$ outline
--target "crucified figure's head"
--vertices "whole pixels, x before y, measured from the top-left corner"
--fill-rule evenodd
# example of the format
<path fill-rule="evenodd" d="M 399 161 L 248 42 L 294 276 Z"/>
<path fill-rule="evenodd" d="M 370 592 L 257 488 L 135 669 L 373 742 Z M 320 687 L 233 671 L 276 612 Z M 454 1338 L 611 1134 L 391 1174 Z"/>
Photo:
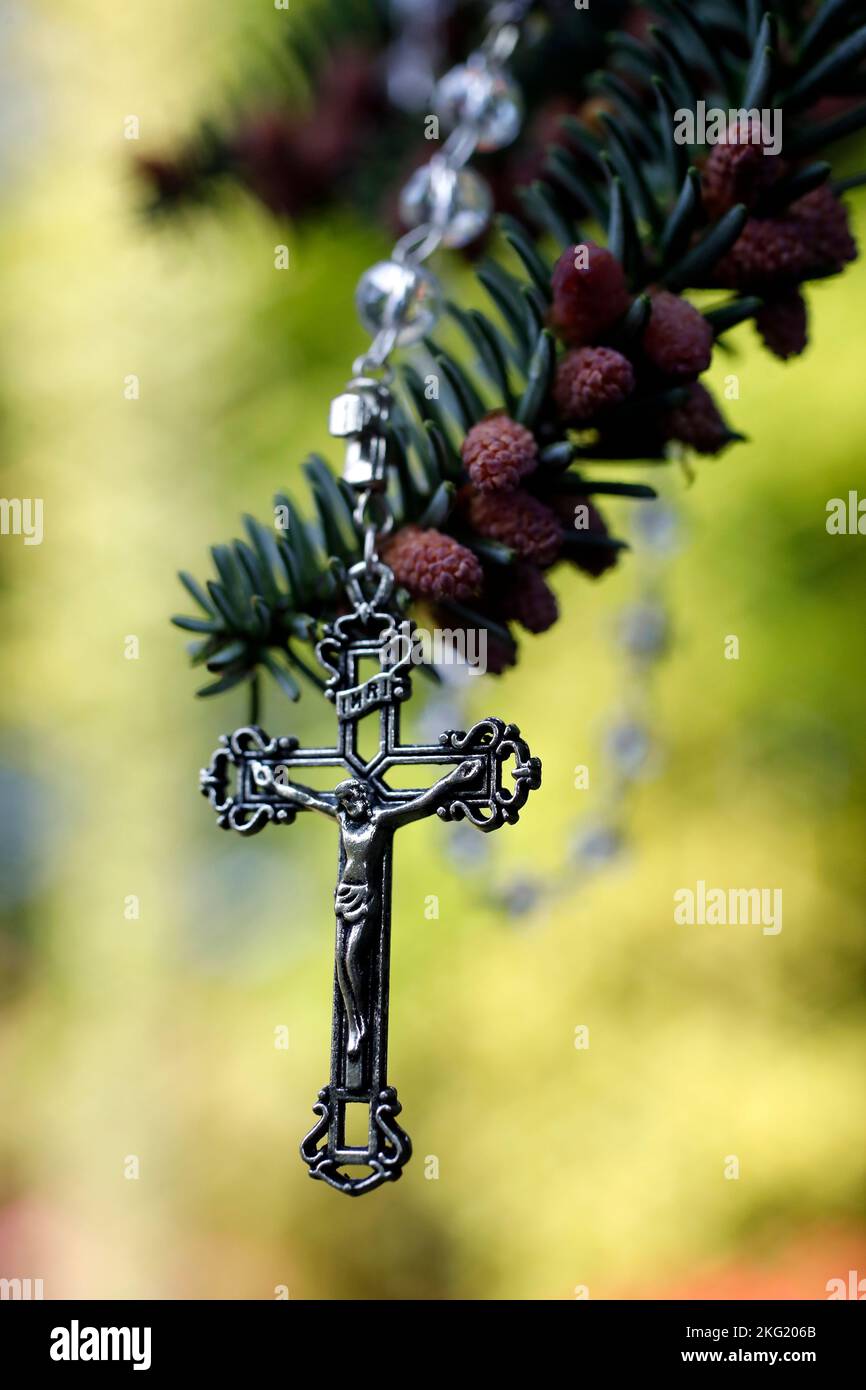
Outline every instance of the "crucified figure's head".
<path fill-rule="evenodd" d="M 368 820 L 371 816 L 371 806 L 368 792 L 364 784 L 354 779 L 348 779 L 338 784 L 334 790 L 335 795 L 339 809 L 344 812 L 353 820 Z"/>

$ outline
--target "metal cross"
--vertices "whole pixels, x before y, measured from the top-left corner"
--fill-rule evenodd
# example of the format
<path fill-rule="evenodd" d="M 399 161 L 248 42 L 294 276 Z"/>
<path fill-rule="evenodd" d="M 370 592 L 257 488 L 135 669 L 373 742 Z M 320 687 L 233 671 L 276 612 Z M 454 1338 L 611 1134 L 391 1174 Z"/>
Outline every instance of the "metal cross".
<path fill-rule="evenodd" d="M 395 1120 L 402 1107 L 387 1080 L 387 1047 L 393 834 L 398 827 L 434 813 L 448 822 L 465 819 L 484 833 L 515 821 L 531 790 L 540 786 L 541 767 L 514 726 L 490 716 L 466 731 L 446 731 L 434 745 L 403 745 L 400 741 L 400 704 L 410 695 L 411 625 L 402 624 L 402 634 L 384 603 L 390 593 L 390 571 L 386 576 L 373 600 L 364 598 L 356 578 L 350 590 L 355 610 L 329 626 L 317 648 L 319 662 L 330 674 L 325 695 L 335 703 L 338 726 L 336 747 L 304 749 L 294 737 L 269 738 L 260 727 L 246 726 L 225 737 L 201 777 L 202 789 L 217 813 L 219 826 L 251 836 L 270 824 L 291 824 L 300 810 L 315 810 L 338 821 L 340 830 L 338 880 L 335 895 L 336 937 L 330 1080 L 313 1107 L 318 1119 L 300 1146 L 311 1175 L 352 1196 L 397 1179 L 412 1150 L 409 1138 Z M 433 786 L 406 791 L 388 785 L 390 769 L 433 764 L 451 768 Z M 294 780 L 296 772 L 309 767 L 339 767 L 349 774 L 330 792 L 313 791 Z M 346 1139 L 346 1108 L 360 1103 L 367 1111 L 367 1146 L 350 1145 Z M 373 757 L 365 758 L 359 750 L 359 722 L 377 711 L 380 737 Z M 361 662 L 377 661 L 379 671 L 362 680 Z M 513 787 L 503 785 L 503 771 L 510 762 Z M 368 1170 L 352 1177 L 352 1167 Z"/>

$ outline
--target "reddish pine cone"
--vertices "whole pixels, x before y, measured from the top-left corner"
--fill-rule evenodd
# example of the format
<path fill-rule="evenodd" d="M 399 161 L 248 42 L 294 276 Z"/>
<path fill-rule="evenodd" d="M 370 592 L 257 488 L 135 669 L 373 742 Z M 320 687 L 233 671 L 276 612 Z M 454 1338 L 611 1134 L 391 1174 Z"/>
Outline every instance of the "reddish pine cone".
<path fill-rule="evenodd" d="M 423 529 L 411 525 L 400 528 L 382 547 L 382 557 L 393 571 L 396 579 L 414 598 L 449 599 L 464 600 L 477 594 L 483 585 L 483 570 L 474 553 L 450 537 L 434 529 Z"/>
<path fill-rule="evenodd" d="M 470 488 L 466 502 L 468 519 L 471 526 L 481 537 L 497 541 L 511 548 L 520 558 L 544 568 L 552 564 L 558 556 L 562 542 L 561 528 L 555 514 L 535 497 L 519 489 L 509 493 L 495 492 L 476 492 Z"/>
<path fill-rule="evenodd" d="M 723 287 L 760 291 L 786 284 L 797 283 L 813 275 L 839 272 L 845 264 L 857 257 L 857 247 L 849 232 L 846 209 L 826 183 L 792 204 L 786 216 L 777 218 L 749 219 L 736 243 L 715 268 L 714 281 Z"/>
<path fill-rule="evenodd" d="M 829 184 L 825 183 L 793 203 L 789 210 L 800 226 L 804 238 L 816 258 L 819 268 L 839 271 L 848 263 L 856 259 L 857 255 L 856 243 L 850 233 L 845 205 L 833 192 Z"/>
<path fill-rule="evenodd" d="M 464 439 L 461 452 L 464 463 L 474 486 L 482 491 L 511 491 L 518 487 L 521 479 L 537 467 L 538 447 L 531 431 L 502 413 L 488 416 L 474 425 Z"/>
<path fill-rule="evenodd" d="M 665 421 L 668 436 L 690 446 L 699 453 L 710 455 L 717 454 L 730 442 L 732 435 L 725 421 L 718 410 L 710 392 L 701 383 L 691 383 L 687 400 L 666 414 Z"/>
<path fill-rule="evenodd" d="M 568 248 L 560 257 L 553 271 L 552 282 L 553 303 L 550 315 L 550 325 L 564 342 L 572 346 L 586 346 L 609 328 L 626 312 L 630 301 L 622 266 L 611 252 L 592 243 L 584 243 Z"/>
<path fill-rule="evenodd" d="M 634 390 L 635 376 L 632 364 L 619 352 L 607 347 L 585 347 L 569 350 L 559 364 L 553 391 L 555 402 L 562 418 L 569 423 L 586 423 L 605 410 L 620 403 Z"/>
<path fill-rule="evenodd" d="M 556 598 L 539 569 L 534 565 L 522 563 L 516 566 L 499 595 L 501 612 L 504 618 L 516 621 L 531 633 L 541 633 L 550 628 L 558 619 L 558 607 Z"/>
<path fill-rule="evenodd" d="M 517 666 L 517 646 L 510 646 L 493 635 L 491 631 L 487 633 L 487 669 L 492 676 L 499 676 L 511 666 Z"/>
<path fill-rule="evenodd" d="M 783 360 L 800 355 L 807 345 L 807 308 L 802 296 L 796 289 L 781 297 L 768 301 L 758 311 L 755 316 L 756 326 L 766 346 L 774 355 Z"/>
<path fill-rule="evenodd" d="M 609 529 L 602 515 L 586 496 L 573 494 L 561 494 L 551 499 L 557 515 L 564 524 L 571 539 L 568 549 L 568 557 L 580 570 L 596 579 L 618 563 L 619 549 L 613 544 L 607 546 L 601 543 L 610 537 Z"/>
<path fill-rule="evenodd" d="M 487 640 L 486 667 L 488 673 L 495 674 L 501 674 L 507 669 L 516 665 L 517 657 L 516 648 L 507 644 L 488 632 Z"/>
<path fill-rule="evenodd" d="M 727 288 L 760 290 L 775 283 L 797 281 L 807 277 L 812 267 L 812 254 L 803 238 L 801 226 L 790 218 L 751 218 L 746 223 L 740 236 L 726 256 L 718 263 L 713 273 L 714 283 Z"/>
<path fill-rule="evenodd" d="M 711 326 L 695 307 L 683 298 L 668 291 L 660 291 L 653 296 L 650 319 L 644 331 L 642 342 L 645 355 L 656 368 L 667 376 L 679 380 L 696 377 L 709 366 L 712 354 L 713 334 Z"/>
<path fill-rule="evenodd" d="M 749 137 L 751 132 L 748 122 L 743 122 L 732 132 L 733 140 L 715 145 L 705 163 L 702 175 L 702 197 L 704 206 L 710 218 L 716 219 L 740 202 L 751 208 L 759 197 L 781 172 L 781 162 L 777 156 L 765 154 L 763 142 L 752 143 Z"/>

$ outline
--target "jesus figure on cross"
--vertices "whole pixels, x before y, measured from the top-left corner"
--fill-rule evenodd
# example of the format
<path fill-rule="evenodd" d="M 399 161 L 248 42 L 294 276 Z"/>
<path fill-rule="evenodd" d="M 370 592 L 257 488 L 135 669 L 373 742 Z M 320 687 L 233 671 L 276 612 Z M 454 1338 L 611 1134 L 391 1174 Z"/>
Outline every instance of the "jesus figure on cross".
<path fill-rule="evenodd" d="M 470 759 L 457 765 L 433 785 L 405 803 L 390 805 L 375 804 L 367 783 L 351 778 L 335 786 L 332 802 L 302 786 L 275 775 L 274 767 L 260 762 L 252 763 L 253 778 L 259 790 L 272 792 L 303 809 L 315 810 L 339 821 L 342 871 L 335 891 L 335 912 L 339 929 L 335 970 L 348 1021 L 347 1053 L 352 1060 L 357 1057 L 367 1030 L 362 1001 L 364 978 L 363 962 L 370 943 L 369 927 L 378 919 L 378 886 L 383 852 L 394 830 L 430 814 L 457 783 L 464 786 L 478 776 L 484 766 L 482 759 Z"/>

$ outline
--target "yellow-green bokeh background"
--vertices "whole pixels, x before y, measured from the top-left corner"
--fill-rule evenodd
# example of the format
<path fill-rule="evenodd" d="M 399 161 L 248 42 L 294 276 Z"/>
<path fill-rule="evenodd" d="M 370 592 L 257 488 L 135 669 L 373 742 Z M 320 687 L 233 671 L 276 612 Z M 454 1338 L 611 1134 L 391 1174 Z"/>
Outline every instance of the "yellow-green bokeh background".
<path fill-rule="evenodd" d="M 866 421 L 862 345 L 866 282 L 862 265 L 810 292 L 814 346 L 801 362 L 778 364 L 741 328 L 736 359 L 718 357 L 713 376 L 740 375 L 740 397 L 727 410 L 752 442 L 665 480 L 683 513 L 686 542 L 668 566 L 677 642 L 657 681 L 653 719 L 667 757 L 630 806 L 634 844 L 622 862 L 587 885 L 567 877 L 574 822 L 605 790 L 599 731 L 623 695 L 609 629 L 637 583 L 631 559 L 599 584 L 561 579 L 562 620 L 505 679 L 479 682 L 474 709 L 516 719 L 545 763 L 545 784 L 517 829 L 495 836 L 490 872 L 557 874 L 559 896 L 517 922 L 490 908 L 482 880 L 459 875 L 435 824 L 401 835 L 394 937 L 391 1067 L 416 1155 L 398 1186 L 352 1204 L 308 1178 L 295 1150 L 328 1067 L 334 842 L 324 822 L 247 842 L 218 833 L 195 780 L 219 733 L 247 717 L 240 695 L 200 703 L 170 613 L 185 607 L 174 571 L 204 569 L 207 544 L 236 534 L 241 511 L 266 515 L 272 491 L 294 483 L 309 448 L 330 452 L 325 411 L 361 341 L 350 302 L 358 272 L 385 248 L 379 232 L 347 216 L 288 234 L 249 202 L 160 231 L 136 217 L 130 155 L 176 137 L 234 81 L 254 28 L 268 41 L 283 15 L 201 0 L 142 7 L 76 0 L 14 10 L 5 62 L 15 80 L 0 224 L 0 431 L 4 495 L 45 498 L 44 544 L 3 538 L 4 762 L 30 791 L 28 811 L 4 809 L 30 836 L 29 892 L 4 918 L 0 1172 L 0 1275 L 43 1277 L 46 1296 L 271 1298 L 281 1285 L 294 1297 L 554 1298 L 664 1295 L 669 1290 L 825 1297 L 825 1283 L 863 1258 L 864 545 L 864 538 L 826 535 L 826 502 L 861 482 Z M 701 878 L 712 884 L 783 888 L 784 931 L 675 926 L 671 895 Z M 328 728 L 313 696 L 294 709 L 269 690 L 264 722 L 312 738 Z M 292 269 L 273 269 L 274 243 L 288 241 Z M 598 773 L 588 793 L 573 788 L 579 763 Z M 128 114 L 142 122 L 138 147 L 122 138 Z M 723 659 L 726 635 L 740 637 L 740 661 Z M 424 919 L 426 895 L 440 895 L 439 921 Z M 140 377 L 140 400 L 123 398 L 127 374 Z M 123 916 L 128 894 L 140 896 L 140 920 Z M 726 1156 L 739 1157 L 740 1180 L 724 1179 Z M 139 1180 L 124 1178 L 126 1155 L 139 1156 Z M 141 658 L 124 659 L 124 638 L 136 635 Z M 276 1026 L 289 1027 L 289 1051 L 274 1048 Z M 589 1050 L 572 1045 L 579 1024 L 590 1028 Z M 425 1177 L 425 1155 L 438 1157 L 439 1180 Z M 852 197 L 862 237 L 865 201 Z M 628 505 L 608 509 L 624 527 Z"/>

